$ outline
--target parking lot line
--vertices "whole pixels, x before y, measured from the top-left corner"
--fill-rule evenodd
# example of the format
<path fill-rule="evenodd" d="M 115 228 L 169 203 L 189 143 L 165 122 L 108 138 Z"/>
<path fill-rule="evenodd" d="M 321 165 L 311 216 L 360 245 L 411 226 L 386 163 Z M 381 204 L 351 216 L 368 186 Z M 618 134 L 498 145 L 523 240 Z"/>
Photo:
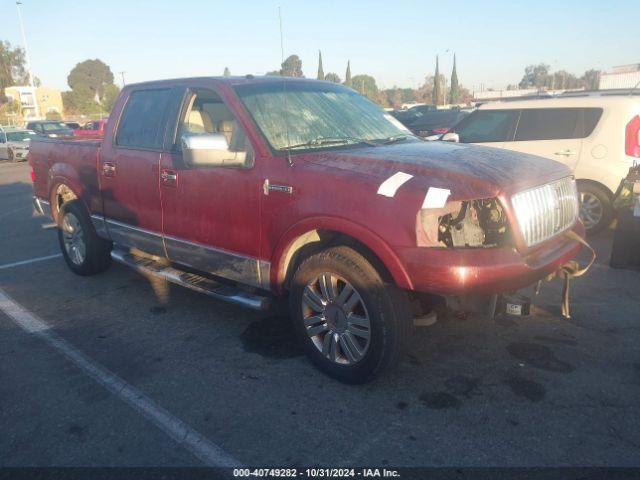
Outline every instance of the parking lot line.
<path fill-rule="evenodd" d="M 134 408 L 183 447 L 189 451 L 209 467 L 234 467 L 241 466 L 240 462 L 149 398 L 144 393 L 128 383 L 107 369 L 97 364 L 55 333 L 47 323 L 30 312 L 15 301 L 0 288 L 0 309 L 20 327 L 27 332 L 37 336 L 64 356 L 91 378 Z"/>
<path fill-rule="evenodd" d="M 57 258 L 63 255 L 59 253 L 60 254 L 48 255 L 50 256 L 39 257 L 27 260 L 20 261 L 2 265 L 0 265 L 0 270 L 6 269 L 38 262 L 45 261 L 50 259 Z"/>

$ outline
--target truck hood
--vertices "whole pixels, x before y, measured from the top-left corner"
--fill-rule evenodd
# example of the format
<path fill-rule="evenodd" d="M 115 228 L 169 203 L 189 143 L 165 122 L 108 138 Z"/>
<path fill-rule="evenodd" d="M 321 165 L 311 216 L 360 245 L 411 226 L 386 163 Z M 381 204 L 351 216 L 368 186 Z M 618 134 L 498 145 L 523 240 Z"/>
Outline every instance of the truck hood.
<path fill-rule="evenodd" d="M 445 188 L 450 190 L 454 199 L 488 198 L 503 193 L 512 193 L 571 175 L 569 168 L 555 161 L 531 155 L 495 148 L 473 145 L 438 142 L 412 141 L 373 147 L 356 148 L 348 150 L 318 152 L 304 156 L 313 163 L 351 172 L 359 175 L 372 176 L 381 182 L 398 172 L 404 172 L 419 178 L 419 186 Z"/>

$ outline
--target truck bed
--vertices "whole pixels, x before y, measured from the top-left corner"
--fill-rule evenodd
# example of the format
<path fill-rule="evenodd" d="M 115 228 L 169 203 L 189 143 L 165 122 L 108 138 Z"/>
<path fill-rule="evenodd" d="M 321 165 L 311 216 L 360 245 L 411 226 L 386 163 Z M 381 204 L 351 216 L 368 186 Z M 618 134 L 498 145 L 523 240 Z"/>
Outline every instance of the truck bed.
<path fill-rule="evenodd" d="M 34 174 L 34 195 L 53 204 L 55 200 L 54 196 L 56 184 L 63 183 L 70 186 L 86 204 L 92 213 L 101 211 L 97 167 L 102 140 L 82 138 L 52 139 L 43 137 L 32 140 L 30 146 L 29 160 L 33 168 Z"/>

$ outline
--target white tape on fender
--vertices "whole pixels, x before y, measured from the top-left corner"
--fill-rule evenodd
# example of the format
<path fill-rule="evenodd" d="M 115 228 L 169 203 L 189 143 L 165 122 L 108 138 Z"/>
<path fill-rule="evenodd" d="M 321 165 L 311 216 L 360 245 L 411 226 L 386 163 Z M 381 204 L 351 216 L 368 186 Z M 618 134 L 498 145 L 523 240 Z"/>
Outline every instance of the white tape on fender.
<path fill-rule="evenodd" d="M 443 208 L 451 192 L 447 189 L 443 189 L 434 187 L 430 187 L 427 192 L 424 199 L 422 206 L 423 209 L 436 208 Z"/>
<path fill-rule="evenodd" d="M 399 188 L 401 186 L 413 177 L 413 175 L 402 172 L 397 172 L 382 183 L 379 188 L 377 192 L 378 194 L 392 198 L 395 194 Z"/>

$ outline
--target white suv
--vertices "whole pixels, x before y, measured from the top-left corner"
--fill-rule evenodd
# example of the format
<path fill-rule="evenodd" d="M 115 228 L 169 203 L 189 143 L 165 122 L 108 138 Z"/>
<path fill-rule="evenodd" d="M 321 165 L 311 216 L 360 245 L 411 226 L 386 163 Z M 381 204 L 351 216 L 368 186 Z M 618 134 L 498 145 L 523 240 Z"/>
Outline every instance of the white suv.
<path fill-rule="evenodd" d="M 485 145 L 533 154 L 556 160 L 569 166 L 574 172 L 581 198 L 581 218 L 589 232 L 593 233 L 608 226 L 614 215 L 612 199 L 621 181 L 627 174 L 630 167 L 640 160 L 640 96 L 607 91 L 596 93 L 587 93 L 550 98 L 490 103 L 483 105 L 453 128 L 443 139 Z"/>

